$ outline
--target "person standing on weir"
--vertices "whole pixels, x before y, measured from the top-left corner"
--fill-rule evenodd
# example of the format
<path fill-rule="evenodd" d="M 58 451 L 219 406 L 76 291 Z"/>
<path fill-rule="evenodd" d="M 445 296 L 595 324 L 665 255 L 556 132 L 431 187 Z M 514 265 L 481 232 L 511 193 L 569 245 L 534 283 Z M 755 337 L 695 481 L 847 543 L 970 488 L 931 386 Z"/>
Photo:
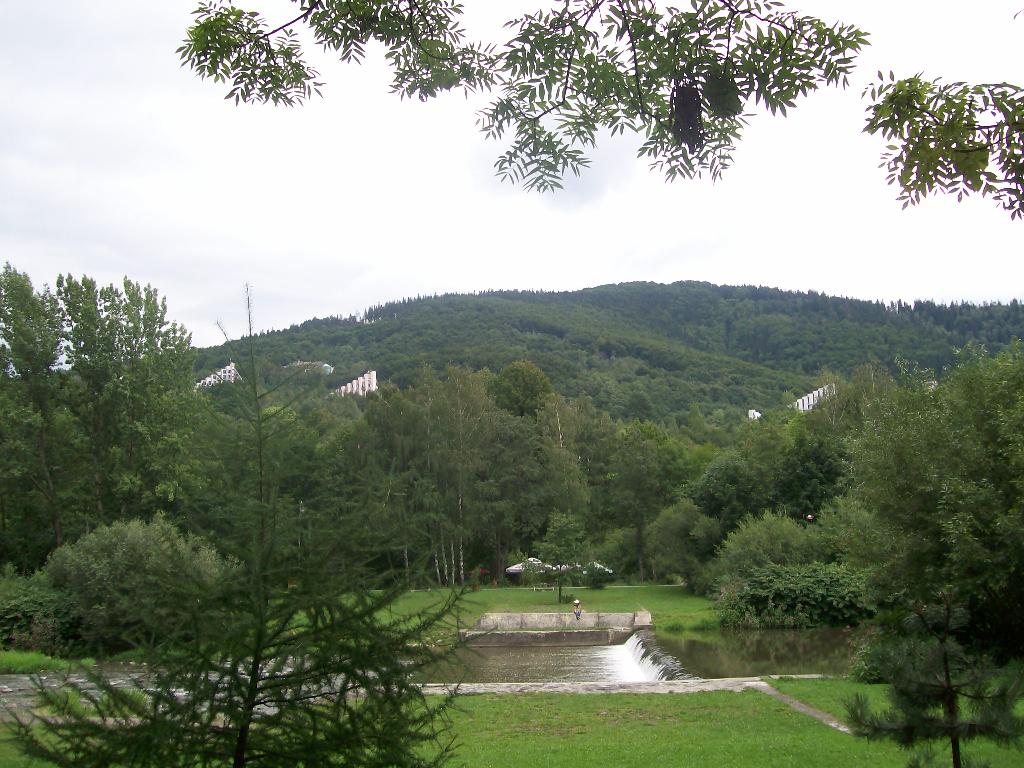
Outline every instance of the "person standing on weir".
<path fill-rule="evenodd" d="M 573 612 L 577 621 L 581 619 L 582 612 L 582 608 L 579 599 L 574 599 Z"/>

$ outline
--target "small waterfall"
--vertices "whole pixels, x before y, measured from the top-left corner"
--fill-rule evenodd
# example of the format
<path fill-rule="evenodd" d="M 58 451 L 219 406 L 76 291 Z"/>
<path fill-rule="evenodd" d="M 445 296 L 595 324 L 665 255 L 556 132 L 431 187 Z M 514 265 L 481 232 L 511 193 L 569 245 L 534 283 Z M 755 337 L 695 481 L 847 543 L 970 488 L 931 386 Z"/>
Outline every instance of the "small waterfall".
<path fill-rule="evenodd" d="M 685 670 L 677 659 L 666 652 L 658 646 L 652 633 L 645 631 L 637 631 L 623 645 L 618 647 L 622 649 L 619 667 L 623 679 L 627 681 L 652 681 L 686 679 L 695 679 L 695 676 Z"/>

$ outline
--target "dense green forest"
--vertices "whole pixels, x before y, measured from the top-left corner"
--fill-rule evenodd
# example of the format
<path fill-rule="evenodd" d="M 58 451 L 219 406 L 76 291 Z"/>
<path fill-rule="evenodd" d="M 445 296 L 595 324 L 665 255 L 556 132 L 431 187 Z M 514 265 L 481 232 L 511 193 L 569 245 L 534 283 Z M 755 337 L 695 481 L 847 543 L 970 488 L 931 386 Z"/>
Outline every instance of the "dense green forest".
<path fill-rule="evenodd" d="M 1011 328 L 1018 306 L 890 307 L 799 294 L 693 285 L 612 287 L 566 295 L 508 294 L 416 300 L 370 310 L 363 320 L 314 321 L 284 333 L 250 334 L 225 348 L 196 351 L 155 290 L 126 280 L 119 287 L 64 275 L 41 291 L 9 264 L 0 277 L 0 647 L 65 655 L 149 648 L 182 729 L 204 712 L 204 669 L 230 669 L 239 692 L 254 678 L 277 691 L 276 673 L 260 678 L 259 659 L 309 659 L 316 668 L 288 673 L 296 702 L 361 671 L 348 665 L 359 649 L 385 643 L 390 651 L 360 656 L 388 686 L 373 703 L 398 718 L 423 710 L 405 669 L 430 662 L 424 641 L 448 608 L 404 622 L 384 619 L 393 598 L 411 585 L 451 591 L 506 580 L 506 566 L 536 555 L 557 568 L 523 576 L 599 588 L 608 580 L 675 583 L 714 597 L 722 626 L 769 628 L 878 623 L 854 665 L 862 679 L 895 679 L 906 648 L 947 661 L 965 648 L 1003 661 L 1024 656 L 1024 500 L 1024 349 Z M 760 320 L 793 334 L 807 327 L 807 344 L 758 347 L 743 329 Z M 340 397 L 327 390 L 371 365 L 389 377 L 376 392 Z M 195 374 L 231 358 L 241 378 L 200 389 Z M 786 406 L 794 392 L 825 380 L 828 393 L 807 413 Z M 737 402 L 759 394 L 775 398 L 759 420 L 747 420 Z M 254 715 L 260 699 L 242 695 L 223 702 L 241 722 Z M 142 717 L 138 698 L 107 689 L 125 719 Z M 54 697 L 47 702 L 87 731 L 93 723 Z M 895 360 L 914 351 L 942 374 Z M 181 688 L 197 694 L 185 710 L 174 709 Z M 297 359 L 327 359 L 339 367 L 289 365 Z M 897 618 L 911 611 L 920 619 L 915 632 Z M 777 368 L 743 359 L 764 353 Z M 23 739 L 50 754 L 29 728 Z"/>
<path fill-rule="evenodd" d="M 685 425 L 696 409 L 716 423 L 735 421 L 750 407 L 762 411 L 787 403 L 815 387 L 824 370 L 848 376 L 861 365 L 873 362 L 895 373 L 899 359 L 939 372 L 953 362 L 955 350 L 973 341 L 996 351 L 1024 333 L 1024 314 L 1016 300 L 1007 305 L 881 303 L 756 287 L 729 287 L 693 282 L 671 284 L 633 283 L 562 293 L 510 291 L 417 298 L 371 307 L 360 317 L 316 319 L 260 337 L 261 350 L 268 360 L 280 366 L 296 360 L 323 360 L 337 366 L 336 375 L 323 386 L 335 386 L 370 368 L 399 387 L 409 386 L 424 363 L 439 371 L 449 364 L 498 371 L 514 360 L 529 359 L 545 372 L 558 392 L 568 397 L 589 396 L 597 407 L 615 418 L 642 418 Z M 221 366 L 239 354 L 230 344 L 198 351 L 196 364 L 199 374 Z"/>

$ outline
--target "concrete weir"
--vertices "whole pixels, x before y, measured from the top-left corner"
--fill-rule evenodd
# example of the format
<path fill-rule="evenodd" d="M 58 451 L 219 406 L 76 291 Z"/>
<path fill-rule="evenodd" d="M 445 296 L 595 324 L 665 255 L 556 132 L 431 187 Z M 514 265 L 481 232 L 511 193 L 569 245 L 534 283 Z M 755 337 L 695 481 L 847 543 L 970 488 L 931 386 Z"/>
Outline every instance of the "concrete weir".
<path fill-rule="evenodd" d="M 584 612 L 578 620 L 571 611 L 544 613 L 484 613 L 471 628 L 460 631 L 460 638 L 470 646 L 581 646 L 612 645 L 624 643 L 636 630 L 653 628 L 650 612 L 618 613 Z"/>

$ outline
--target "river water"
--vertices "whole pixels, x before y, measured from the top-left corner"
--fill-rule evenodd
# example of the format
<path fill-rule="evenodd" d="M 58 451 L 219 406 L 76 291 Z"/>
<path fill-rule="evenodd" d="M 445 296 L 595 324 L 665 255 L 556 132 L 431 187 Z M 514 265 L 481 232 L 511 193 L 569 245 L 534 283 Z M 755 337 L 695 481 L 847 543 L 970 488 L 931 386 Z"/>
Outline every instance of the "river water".
<path fill-rule="evenodd" d="M 844 675 L 848 670 L 852 634 L 851 630 L 817 629 L 698 633 L 682 638 L 647 631 L 635 633 L 625 644 L 584 647 L 462 647 L 418 680 L 427 683 L 624 683 L 759 676 L 774 674 L 813 674 Z M 24 708 L 32 705 L 35 695 L 30 675 L 0 675 L 0 721 L 7 707 Z M 145 679 L 144 669 L 131 665 L 105 665 L 104 672 L 115 685 L 137 685 Z M 59 685 L 64 679 L 64 673 L 46 673 L 41 676 L 48 685 Z M 84 683 L 81 675 L 72 675 L 73 682 Z"/>
<path fill-rule="evenodd" d="M 702 633 L 689 637 L 658 636 L 652 632 L 637 633 L 624 645 L 584 647 L 498 647 L 460 648 L 447 660 L 423 676 L 422 682 L 448 683 L 531 682 L 643 682 L 661 680 L 760 676 L 770 674 L 814 674 L 843 675 L 849 670 L 850 630 L 816 629 Z"/>

